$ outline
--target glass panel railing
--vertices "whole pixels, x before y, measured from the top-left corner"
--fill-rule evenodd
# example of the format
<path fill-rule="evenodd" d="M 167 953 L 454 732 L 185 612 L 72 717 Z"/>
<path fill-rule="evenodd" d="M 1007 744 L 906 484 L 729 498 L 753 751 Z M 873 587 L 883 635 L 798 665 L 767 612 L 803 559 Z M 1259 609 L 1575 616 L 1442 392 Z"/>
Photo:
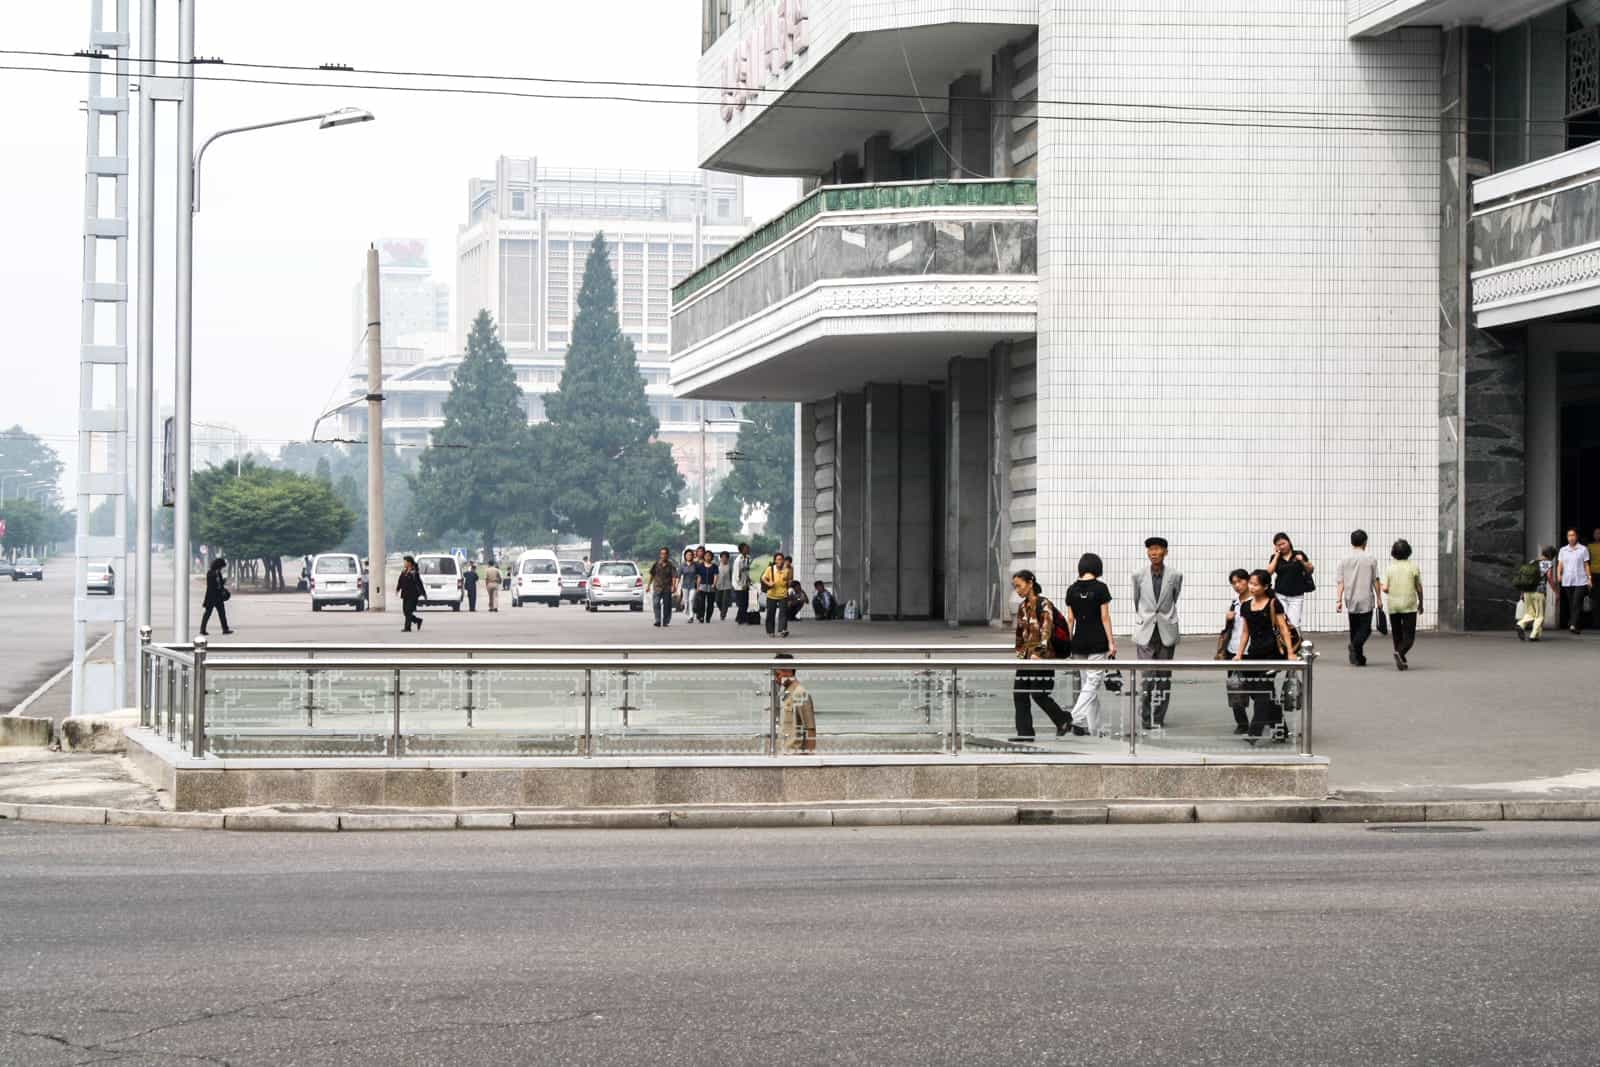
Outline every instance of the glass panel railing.
<path fill-rule="evenodd" d="M 1091 732 L 1080 736 L 1069 729 L 1058 734 L 1059 724 L 1069 722 L 1087 687 L 1087 664 L 1081 669 L 1067 667 L 1062 661 L 1046 665 L 1034 664 L 1014 670 L 958 669 L 960 705 L 958 709 L 963 749 L 971 752 L 1106 755 L 1126 754 L 1124 672 L 1119 669 L 1095 668 L 1103 673 L 1092 701 L 1084 700 L 1080 715 Z"/>
<path fill-rule="evenodd" d="M 575 756 L 583 753 L 585 671 L 566 669 L 491 668 L 467 670 L 409 670 L 402 672 L 401 747 L 405 756 Z"/>
<path fill-rule="evenodd" d="M 1297 751 L 1303 701 L 1304 675 L 1295 669 L 1273 671 L 1173 672 L 1170 678 L 1141 676 L 1138 697 L 1140 721 L 1139 751 L 1147 754 L 1184 752 L 1209 755 L 1281 755 Z"/>
<path fill-rule="evenodd" d="M 383 755 L 388 751 L 393 729 L 393 671 L 381 670 L 306 670 L 302 668 L 214 669 L 207 670 L 206 725 L 208 751 L 217 756 Z"/>
<path fill-rule="evenodd" d="M 780 720 L 780 753 L 853 754 L 903 754 L 944 752 L 949 748 L 950 716 L 947 680 L 949 672 L 924 669 L 900 670 L 848 670 L 801 667 L 795 683 L 803 687 L 814 711 L 816 744 L 791 744 Z"/>
<path fill-rule="evenodd" d="M 771 718 L 770 671 L 650 669 L 594 670 L 592 708 L 595 754 L 600 755 L 639 754 L 669 755 L 694 754 L 751 755 L 767 752 Z"/>

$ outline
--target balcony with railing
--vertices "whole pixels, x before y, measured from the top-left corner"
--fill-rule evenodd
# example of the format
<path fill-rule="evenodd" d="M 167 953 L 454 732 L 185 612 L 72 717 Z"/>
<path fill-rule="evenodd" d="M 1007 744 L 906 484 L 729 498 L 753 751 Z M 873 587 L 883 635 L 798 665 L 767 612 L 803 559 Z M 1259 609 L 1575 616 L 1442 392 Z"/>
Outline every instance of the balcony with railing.
<path fill-rule="evenodd" d="M 939 365 L 952 356 L 980 351 L 998 340 L 1031 335 L 1035 331 L 1037 198 L 1034 181 L 994 180 L 908 182 L 821 187 L 683 280 L 673 291 L 671 380 L 677 394 L 742 399 L 801 399 L 845 388 L 872 375 L 887 379 Z"/>

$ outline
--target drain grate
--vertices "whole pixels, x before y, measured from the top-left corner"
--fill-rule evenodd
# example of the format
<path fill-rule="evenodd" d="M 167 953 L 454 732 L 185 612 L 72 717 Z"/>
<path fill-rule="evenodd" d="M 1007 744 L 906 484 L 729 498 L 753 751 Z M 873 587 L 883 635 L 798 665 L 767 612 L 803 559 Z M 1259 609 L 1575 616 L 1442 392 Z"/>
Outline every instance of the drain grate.
<path fill-rule="evenodd" d="M 1390 833 L 1430 833 L 1439 834 L 1481 832 L 1484 827 L 1455 824 L 1399 824 L 1391 825 L 1370 826 L 1366 828 L 1371 832 Z"/>

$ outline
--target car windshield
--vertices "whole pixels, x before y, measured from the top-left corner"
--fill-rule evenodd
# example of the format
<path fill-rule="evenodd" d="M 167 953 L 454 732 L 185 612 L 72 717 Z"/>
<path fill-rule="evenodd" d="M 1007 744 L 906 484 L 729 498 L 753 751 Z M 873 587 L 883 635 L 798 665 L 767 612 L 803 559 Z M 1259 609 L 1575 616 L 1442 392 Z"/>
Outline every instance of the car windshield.
<path fill-rule="evenodd" d="M 424 557 L 418 560 L 418 569 L 422 575 L 455 575 L 457 571 L 456 562 L 453 557 L 443 556 L 445 557 Z"/>
<path fill-rule="evenodd" d="M 522 561 L 521 573 L 525 575 L 548 575 L 557 573 L 557 565 L 553 560 L 531 559 Z"/>
<path fill-rule="evenodd" d="M 352 575 L 358 573 L 358 563 L 353 557 L 322 557 L 315 561 L 314 572 L 318 574 L 335 575 Z"/>
<path fill-rule="evenodd" d="M 598 568 L 598 574 L 608 577 L 632 577 L 637 575 L 637 569 L 634 564 L 625 562 L 609 562 L 600 564 Z"/>
<path fill-rule="evenodd" d="M 23 557 L 16 560 L 16 565 L 29 566 L 34 566 L 38 564 L 38 560 L 30 557 Z"/>

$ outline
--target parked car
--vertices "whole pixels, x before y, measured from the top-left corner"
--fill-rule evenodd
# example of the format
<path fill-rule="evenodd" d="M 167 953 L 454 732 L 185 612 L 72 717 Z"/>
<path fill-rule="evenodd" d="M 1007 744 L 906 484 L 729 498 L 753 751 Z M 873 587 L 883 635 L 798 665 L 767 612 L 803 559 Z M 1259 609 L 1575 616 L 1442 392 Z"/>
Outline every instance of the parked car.
<path fill-rule="evenodd" d="M 85 589 L 86 593 L 102 592 L 109 596 L 115 596 L 115 575 L 112 560 L 102 560 L 100 561 L 91 561 L 87 564 L 86 583 Z"/>
<path fill-rule="evenodd" d="M 518 560 L 511 582 L 512 603 L 514 607 L 519 607 L 528 602 L 542 602 L 552 607 L 558 607 L 562 599 L 560 561 L 552 550 L 534 549 L 524 552 Z"/>
<path fill-rule="evenodd" d="M 366 577 L 358 557 L 349 553 L 325 553 L 313 558 L 309 580 L 309 590 L 312 610 L 316 612 L 329 605 L 349 605 L 359 612 L 366 608 L 369 596 Z"/>
<path fill-rule="evenodd" d="M 559 577 L 562 600 L 581 604 L 586 598 L 588 571 L 580 561 L 562 561 L 559 565 Z"/>
<path fill-rule="evenodd" d="M 14 574 L 14 566 L 10 560 L 0 556 L 0 577 L 6 576 L 10 576 Z"/>
<path fill-rule="evenodd" d="M 644 582 L 637 564 L 631 561 L 612 560 L 595 563 L 591 569 L 586 598 L 586 610 L 593 612 L 604 606 L 627 606 L 634 611 L 642 611 L 644 602 Z"/>
<path fill-rule="evenodd" d="M 19 581 L 25 578 L 42 581 L 44 577 L 44 565 L 38 560 L 31 557 L 21 557 L 15 561 L 11 576 L 13 581 Z"/>
<path fill-rule="evenodd" d="M 419 603 L 424 606 L 447 605 L 459 613 L 464 599 L 464 581 L 461 568 L 455 556 L 444 553 L 423 553 L 415 557 L 424 588 L 424 597 Z"/>

